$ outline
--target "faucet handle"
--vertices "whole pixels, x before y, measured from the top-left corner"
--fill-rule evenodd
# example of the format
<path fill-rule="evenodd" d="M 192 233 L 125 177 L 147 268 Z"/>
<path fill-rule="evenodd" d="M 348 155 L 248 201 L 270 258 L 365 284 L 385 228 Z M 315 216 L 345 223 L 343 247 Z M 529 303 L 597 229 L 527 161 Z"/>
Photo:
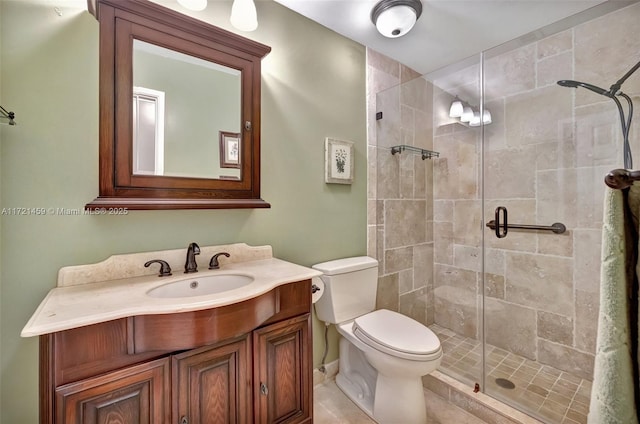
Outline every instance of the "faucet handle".
<path fill-rule="evenodd" d="M 159 263 L 160 265 L 160 271 L 159 276 L 162 277 L 166 276 L 170 276 L 172 275 L 170 266 L 167 262 L 163 260 L 155 259 L 156 260 L 151 260 L 145 263 L 144 266 L 147 267 L 154 263 Z"/>
<path fill-rule="evenodd" d="M 212 257 L 209 264 L 209 269 L 217 269 L 221 268 L 218 262 L 218 257 L 222 255 L 228 257 L 232 256 L 228 253 L 226 252 L 222 252 L 214 255 Z"/>

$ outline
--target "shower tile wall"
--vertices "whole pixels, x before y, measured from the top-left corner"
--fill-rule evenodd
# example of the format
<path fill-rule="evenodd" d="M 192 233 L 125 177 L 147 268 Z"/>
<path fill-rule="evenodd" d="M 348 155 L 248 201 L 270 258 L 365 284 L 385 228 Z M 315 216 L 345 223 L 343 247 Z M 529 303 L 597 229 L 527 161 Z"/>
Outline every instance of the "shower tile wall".
<path fill-rule="evenodd" d="M 611 168 L 622 167 L 621 134 L 617 110 L 611 100 L 582 89 L 561 88 L 554 83 L 560 79 L 575 79 L 607 87 L 623 75 L 639 60 L 640 42 L 640 3 L 536 42 L 496 56 L 488 52 L 484 67 L 485 83 L 485 106 L 492 111 L 493 123 L 485 127 L 485 220 L 491 220 L 496 205 L 508 206 L 510 222 L 543 225 L 561 222 L 568 226 L 565 234 L 510 231 L 506 239 L 497 239 L 489 229 L 484 229 L 486 240 L 485 322 L 487 343 L 587 379 L 592 378 L 599 297 L 600 246 L 604 176 Z M 481 191 L 477 185 L 480 159 L 480 132 L 435 114 L 433 149 L 443 154 L 434 164 L 434 319 L 436 323 L 467 337 L 479 338 L 478 300 L 475 293 L 481 293 L 480 254 Z M 434 111 L 447 109 L 454 94 L 477 92 L 479 70 L 476 65 L 434 81 Z M 640 93 L 640 75 L 634 75 L 624 86 L 624 91 L 637 100 Z M 640 164 L 639 124 L 637 119 L 631 129 L 632 148 Z"/>
<path fill-rule="evenodd" d="M 432 178 L 433 162 L 406 152 L 391 156 L 390 147 L 403 144 L 432 150 L 432 85 L 411 69 L 368 48 L 367 53 L 368 73 L 368 135 L 369 139 L 368 232 L 368 254 L 379 260 L 378 308 L 386 308 L 403 313 L 425 324 L 433 323 L 433 237 Z M 379 111 L 383 112 L 382 120 L 375 120 L 375 114 Z"/>

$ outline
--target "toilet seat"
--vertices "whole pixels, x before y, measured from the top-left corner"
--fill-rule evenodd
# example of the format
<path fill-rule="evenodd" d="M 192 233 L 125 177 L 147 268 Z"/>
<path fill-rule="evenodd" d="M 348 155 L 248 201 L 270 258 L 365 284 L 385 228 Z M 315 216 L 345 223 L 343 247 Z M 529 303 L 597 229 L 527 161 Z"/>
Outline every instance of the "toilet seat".
<path fill-rule="evenodd" d="M 430 329 L 418 322 L 404 315 L 385 309 L 380 309 L 356 318 L 353 323 L 353 334 L 364 343 L 375 349 L 393 356 L 400 358 L 418 361 L 428 361 L 436 359 L 442 355 L 442 349 L 438 338 Z"/>

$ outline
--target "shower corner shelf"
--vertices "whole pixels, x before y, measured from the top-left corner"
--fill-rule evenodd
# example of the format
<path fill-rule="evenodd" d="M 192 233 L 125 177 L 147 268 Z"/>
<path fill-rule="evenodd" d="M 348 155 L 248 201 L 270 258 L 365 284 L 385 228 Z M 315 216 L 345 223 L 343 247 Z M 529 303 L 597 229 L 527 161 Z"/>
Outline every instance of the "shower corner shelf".
<path fill-rule="evenodd" d="M 394 155 L 397 153 L 401 153 L 404 151 L 410 152 L 416 154 L 421 155 L 422 160 L 429 159 L 436 157 L 439 157 L 440 153 L 407 145 L 399 145 L 391 147 L 391 154 Z"/>

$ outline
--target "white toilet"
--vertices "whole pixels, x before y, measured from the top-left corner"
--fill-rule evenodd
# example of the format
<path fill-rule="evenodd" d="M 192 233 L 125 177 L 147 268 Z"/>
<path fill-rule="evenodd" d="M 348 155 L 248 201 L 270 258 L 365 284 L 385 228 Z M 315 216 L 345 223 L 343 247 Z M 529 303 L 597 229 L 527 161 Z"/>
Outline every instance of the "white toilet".
<path fill-rule="evenodd" d="M 423 376 L 435 370 L 441 362 L 442 350 L 439 339 L 432 331 L 420 323 L 404 315 L 384 309 L 375 310 L 377 289 L 378 261 L 367 256 L 341 259 L 318 264 L 312 267 L 324 273 L 320 278 L 324 285 L 324 292 L 315 305 L 317 315 L 320 320 L 335 324 L 339 333 L 343 336 L 340 341 L 339 373 L 336 377 L 336 383 L 345 394 L 375 421 L 382 424 L 426 424 L 426 409 L 422 381 Z"/>

